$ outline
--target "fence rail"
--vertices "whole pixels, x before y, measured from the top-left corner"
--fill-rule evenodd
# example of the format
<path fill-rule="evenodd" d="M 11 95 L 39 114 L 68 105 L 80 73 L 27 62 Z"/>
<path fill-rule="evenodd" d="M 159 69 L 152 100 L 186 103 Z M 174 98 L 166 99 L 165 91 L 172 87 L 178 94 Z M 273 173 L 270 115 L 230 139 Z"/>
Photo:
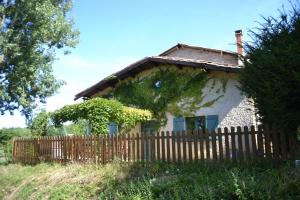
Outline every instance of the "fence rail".
<path fill-rule="evenodd" d="M 284 160 L 293 158 L 294 147 L 293 140 L 285 134 L 277 129 L 260 126 L 256 128 L 253 126 L 249 127 L 226 128 L 215 131 L 201 130 L 184 132 L 160 132 L 149 134 L 143 134 L 139 133 L 123 135 L 109 136 L 102 135 L 98 136 L 50 136 L 30 138 L 14 138 L 13 145 L 13 159 L 15 162 L 30 163 L 36 163 L 42 161 L 52 161 L 64 163 L 71 162 L 93 163 L 104 164 L 117 158 L 125 162 L 148 161 L 185 162 L 192 162 L 208 160 L 224 160 L 241 161 L 260 158 L 267 159 Z"/>

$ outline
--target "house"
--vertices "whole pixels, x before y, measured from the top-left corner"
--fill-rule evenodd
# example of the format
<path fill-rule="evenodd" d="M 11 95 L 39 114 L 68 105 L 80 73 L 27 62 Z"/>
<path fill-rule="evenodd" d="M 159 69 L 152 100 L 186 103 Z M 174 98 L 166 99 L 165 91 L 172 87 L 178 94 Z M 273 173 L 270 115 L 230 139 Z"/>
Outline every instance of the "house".
<path fill-rule="evenodd" d="M 81 98 L 87 99 L 99 96 L 105 96 L 115 87 L 118 82 L 126 81 L 128 78 L 137 76 L 143 74 L 146 76 L 158 67 L 167 65 L 181 68 L 204 69 L 207 74 L 210 78 L 202 89 L 204 96 L 203 102 L 209 102 L 215 99 L 214 103 L 209 106 L 204 106 L 195 111 L 192 116 L 176 116 L 169 112 L 166 113 L 167 119 L 166 125 L 160 130 L 178 131 L 192 129 L 202 127 L 210 129 L 214 129 L 219 127 L 242 126 L 247 126 L 256 125 L 255 111 L 250 99 L 249 99 L 239 90 L 238 73 L 242 66 L 238 56 L 243 54 L 242 39 L 242 30 L 235 31 L 237 47 L 237 53 L 215 49 L 192 46 L 184 44 L 178 44 L 165 51 L 157 56 L 147 57 L 136 62 L 115 73 L 111 76 L 102 80 L 94 85 L 75 95 L 75 100 Z M 150 123 L 146 123 L 136 127 L 136 131 L 145 131 L 154 129 Z M 117 131 L 117 124 L 111 123 L 109 129 L 111 133 Z"/>

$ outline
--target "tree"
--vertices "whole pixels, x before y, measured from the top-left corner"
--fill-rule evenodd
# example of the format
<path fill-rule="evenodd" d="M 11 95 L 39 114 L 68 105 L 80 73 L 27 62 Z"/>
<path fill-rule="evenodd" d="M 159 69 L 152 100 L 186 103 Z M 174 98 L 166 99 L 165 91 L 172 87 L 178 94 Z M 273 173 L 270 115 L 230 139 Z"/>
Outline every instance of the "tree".
<path fill-rule="evenodd" d="M 4 0 L 0 2 L 0 111 L 3 115 L 7 110 L 11 113 L 18 108 L 28 119 L 38 102 L 45 103 L 46 98 L 54 94 L 63 83 L 55 78 L 52 72 L 52 63 L 55 58 L 55 50 L 67 47 L 74 47 L 77 42 L 78 32 L 73 29 L 73 21 L 66 16 L 72 7 L 72 0 Z"/>
<path fill-rule="evenodd" d="M 270 124 L 275 124 L 283 129 L 288 133 L 295 135 L 300 124 L 300 5 L 293 5 L 293 9 L 288 13 L 284 11 L 280 11 L 280 17 L 277 19 L 273 17 L 264 18 L 264 23 L 261 23 L 257 31 L 251 31 L 250 34 L 254 41 L 246 44 L 246 49 L 247 55 L 244 60 L 245 66 L 240 75 L 240 81 L 243 89 L 249 96 L 253 98 L 255 106 L 262 122 Z"/>
<path fill-rule="evenodd" d="M 33 119 L 29 127 L 31 131 L 32 135 L 39 136 L 45 136 L 47 135 L 49 130 L 51 126 L 51 124 L 50 113 L 49 113 L 44 110 L 43 110 L 37 114 Z"/>
<path fill-rule="evenodd" d="M 42 110 L 34 116 L 29 125 L 29 128 L 32 136 L 40 136 L 61 135 L 72 134 L 79 135 L 83 135 L 85 132 L 87 125 L 88 124 L 86 120 L 78 120 L 75 122 L 68 125 L 59 126 L 55 127 L 53 121 L 53 113 L 51 112 L 47 112 L 44 110 Z"/>

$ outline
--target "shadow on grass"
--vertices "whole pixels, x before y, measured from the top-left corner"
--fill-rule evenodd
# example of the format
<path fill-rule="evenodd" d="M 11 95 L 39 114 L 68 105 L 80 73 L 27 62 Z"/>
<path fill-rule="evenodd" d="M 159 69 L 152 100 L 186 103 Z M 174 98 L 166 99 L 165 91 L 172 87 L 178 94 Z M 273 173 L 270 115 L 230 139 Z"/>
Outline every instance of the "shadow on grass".
<path fill-rule="evenodd" d="M 121 172 L 126 175 L 121 178 L 112 177 L 102 184 L 97 194 L 100 198 L 117 199 L 132 199 L 136 198 L 147 199 L 296 199 L 300 198 L 300 170 L 293 167 L 293 163 L 289 162 L 273 162 L 259 161 L 242 163 L 222 162 L 210 162 L 190 163 L 170 164 L 161 162 L 151 163 L 138 163 L 126 164 L 116 161 L 114 162 L 122 167 Z"/>

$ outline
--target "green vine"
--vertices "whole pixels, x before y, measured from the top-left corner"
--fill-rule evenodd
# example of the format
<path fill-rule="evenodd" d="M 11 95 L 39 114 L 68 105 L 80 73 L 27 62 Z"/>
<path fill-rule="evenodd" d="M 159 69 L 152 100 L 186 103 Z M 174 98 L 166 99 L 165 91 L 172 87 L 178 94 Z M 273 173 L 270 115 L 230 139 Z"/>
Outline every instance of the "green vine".
<path fill-rule="evenodd" d="M 159 122 L 161 126 L 165 125 L 167 121 L 166 112 L 169 112 L 176 116 L 192 116 L 199 109 L 203 107 L 210 106 L 224 95 L 220 95 L 214 99 L 210 100 L 209 102 L 203 103 L 204 98 L 203 89 L 210 79 L 207 73 L 204 69 L 199 68 L 185 67 L 181 68 L 170 65 L 166 65 L 157 67 L 151 70 L 145 71 L 135 76 L 119 82 L 110 93 L 104 97 L 113 98 L 127 105 L 150 110 L 153 114 L 154 119 Z M 216 84 L 214 78 L 210 91 L 214 88 Z M 224 87 L 226 87 L 226 82 Z"/>
<path fill-rule="evenodd" d="M 51 117 L 55 126 L 61 126 L 64 122 L 71 121 L 76 122 L 81 119 L 87 119 L 91 127 L 91 131 L 96 134 L 103 134 L 108 132 L 108 126 L 110 122 L 115 122 L 120 126 L 120 130 L 128 130 L 132 128 L 139 122 L 150 120 L 153 117 L 150 111 L 133 108 L 127 107 L 117 101 L 100 98 L 94 98 L 83 102 L 76 104 L 64 106 L 64 107 L 51 113 Z"/>

